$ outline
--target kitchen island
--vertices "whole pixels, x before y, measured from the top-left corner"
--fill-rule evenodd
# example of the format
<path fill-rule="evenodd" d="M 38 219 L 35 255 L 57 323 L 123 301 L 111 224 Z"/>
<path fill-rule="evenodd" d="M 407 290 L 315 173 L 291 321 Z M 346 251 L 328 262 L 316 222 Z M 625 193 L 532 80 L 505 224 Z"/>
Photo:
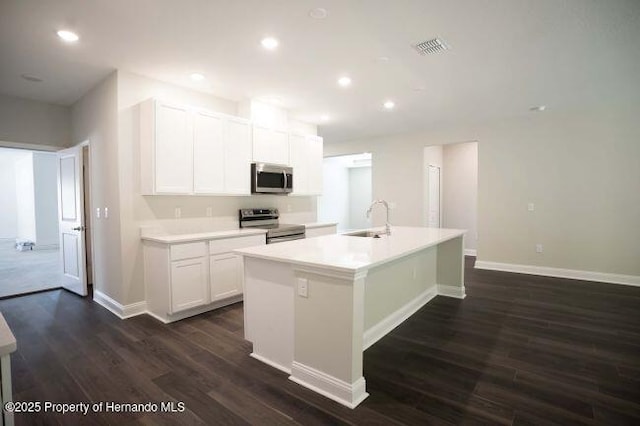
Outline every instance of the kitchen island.
<path fill-rule="evenodd" d="M 464 230 L 410 227 L 393 227 L 390 236 L 383 234 L 378 238 L 368 236 L 332 235 L 271 245 L 239 249 L 234 252 L 243 256 L 244 272 L 244 296 L 245 338 L 253 343 L 252 357 L 290 374 L 291 380 L 353 409 L 367 397 L 362 365 L 363 351 L 396 327 L 437 295 L 464 298 Z"/>

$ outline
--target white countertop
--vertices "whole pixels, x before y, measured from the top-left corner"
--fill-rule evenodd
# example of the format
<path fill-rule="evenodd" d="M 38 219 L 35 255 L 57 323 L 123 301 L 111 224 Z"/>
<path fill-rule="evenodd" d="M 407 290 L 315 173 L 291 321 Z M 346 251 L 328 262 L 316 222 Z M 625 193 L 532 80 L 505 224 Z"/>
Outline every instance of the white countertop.
<path fill-rule="evenodd" d="M 1 313 L 0 315 L 0 356 L 8 354 L 13 352 L 16 350 L 17 346 L 16 340 L 13 334 Z"/>
<path fill-rule="evenodd" d="M 391 236 L 381 235 L 381 238 L 359 237 L 335 234 L 281 243 L 235 250 L 235 252 L 244 256 L 284 262 L 308 266 L 321 267 L 348 272 L 359 272 L 408 255 L 465 234 L 467 230 L 435 228 L 391 226 Z M 375 231 L 382 231 L 382 228 L 376 228 Z"/>
<path fill-rule="evenodd" d="M 248 229 L 239 229 L 220 231 L 202 232 L 187 234 L 154 233 L 140 236 L 142 240 L 151 241 L 159 243 L 169 244 L 207 240 L 223 239 L 240 237 L 244 236 L 266 234 L 267 230 L 263 229 Z"/>

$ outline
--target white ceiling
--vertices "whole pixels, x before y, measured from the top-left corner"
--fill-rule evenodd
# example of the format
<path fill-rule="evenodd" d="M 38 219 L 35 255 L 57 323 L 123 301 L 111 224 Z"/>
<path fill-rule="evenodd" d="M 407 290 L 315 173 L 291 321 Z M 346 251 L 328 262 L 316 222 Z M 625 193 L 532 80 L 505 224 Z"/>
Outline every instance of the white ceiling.
<path fill-rule="evenodd" d="M 463 123 L 530 113 L 529 106 L 544 104 L 551 110 L 572 109 L 640 100 L 640 1 L 636 0 L 287 0 L 55 0 L 0 0 L 0 93 L 69 106 L 113 69 L 121 69 L 236 100 L 252 97 L 278 96 L 295 118 L 316 123 L 322 113 L 329 113 L 331 120 L 319 128 L 327 140 L 332 141 L 422 129 L 443 122 Z M 422 57 L 410 45 L 437 36 L 452 46 L 448 52 Z M 82 38 L 75 46 L 62 43 L 54 33 L 61 28 L 75 30 Z M 259 41 L 268 34 L 281 40 L 276 52 L 266 52 Z M 309 11 L 316 6 L 329 10 L 325 20 L 310 19 Z M 352 77 L 353 85 L 346 90 L 338 87 L 335 80 L 344 73 Z M 191 72 L 205 73 L 207 81 L 198 85 L 187 78 Z M 25 72 L 44 79 L 41 83 L 27 82 L 19 76 Z M 392 98 L 398 107 L 384 112 L 381 103 Z"/>

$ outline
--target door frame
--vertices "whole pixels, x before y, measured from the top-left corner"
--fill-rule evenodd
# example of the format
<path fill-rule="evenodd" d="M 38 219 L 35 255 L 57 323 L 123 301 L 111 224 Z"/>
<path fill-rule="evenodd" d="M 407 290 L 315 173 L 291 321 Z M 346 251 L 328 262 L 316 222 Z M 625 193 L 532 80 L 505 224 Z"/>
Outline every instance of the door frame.
<path fill-rule="evenodd" d="M 0 140 L 0 148 L 20 149 L 29 151 L 54 153 L 62 149 L 71 148 L 69 147 L 65 147 L 27 143 L 23 143 Z M 94 214 L 94 193 L 93 189 L 94 183 L 94 179 L 93 164 L 91 150 L 91 144 L 89 138 L 73 146 L 78 146 L 87 147 L 88 151 L 89 169 L 89 199 L 90 214 Z M 95 239 L 94 232 L 91 232 L 90 240 L 91 248 L 91 261 L 92 265 L 91 276 L 92 285 L 95 286 Z M 91 223 L 95 225 L 95 217 L 92 217 Z M 87 189 L 85 186 L 85 192 Z M 87 251 L 85 246 L 85 252 Z"/>
<path fill-rule="evenodd" d="M 91 255 L 91 278 L 92 294 L 95 290 L 95 243 L 94 245 L 95 232 L 94 232 L 96 220 L 95 216 L 93 216 L 94 212 L 94 206 L 93 187 L 94 183 L 93 166 L 91 145 L 89 138 L 75 146 L 85 147 L 87 148 L 87 152 L 89 168 L 89 186 L 87 189 L 87 185 L 83 185 L 85 193 L 88 191 L 89 197 L 89 212 L 90 216 L 89 221 L 91 228 L 89 243 L 91 247 L 90 251 Z M 86 197 L 83 197 L 83 202 L 86 203 Z M 87 249 L 85 245 L 85 260 Z M 85 225 L 88 219 L 85 216 Z"/>

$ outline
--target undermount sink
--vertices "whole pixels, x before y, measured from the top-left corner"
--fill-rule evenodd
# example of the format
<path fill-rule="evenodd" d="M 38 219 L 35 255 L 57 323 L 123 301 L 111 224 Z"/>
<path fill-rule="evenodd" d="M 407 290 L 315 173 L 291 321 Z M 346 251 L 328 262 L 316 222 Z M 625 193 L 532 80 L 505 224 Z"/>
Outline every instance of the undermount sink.
<path fill-rule="evenodd" d="M 347 233 L 346 233 L 342 235 L 349 236 L 362 237 L 377 238 L 381 238 L 379 232 L 371 231 L 357 231 L 359 232 Z"/>

